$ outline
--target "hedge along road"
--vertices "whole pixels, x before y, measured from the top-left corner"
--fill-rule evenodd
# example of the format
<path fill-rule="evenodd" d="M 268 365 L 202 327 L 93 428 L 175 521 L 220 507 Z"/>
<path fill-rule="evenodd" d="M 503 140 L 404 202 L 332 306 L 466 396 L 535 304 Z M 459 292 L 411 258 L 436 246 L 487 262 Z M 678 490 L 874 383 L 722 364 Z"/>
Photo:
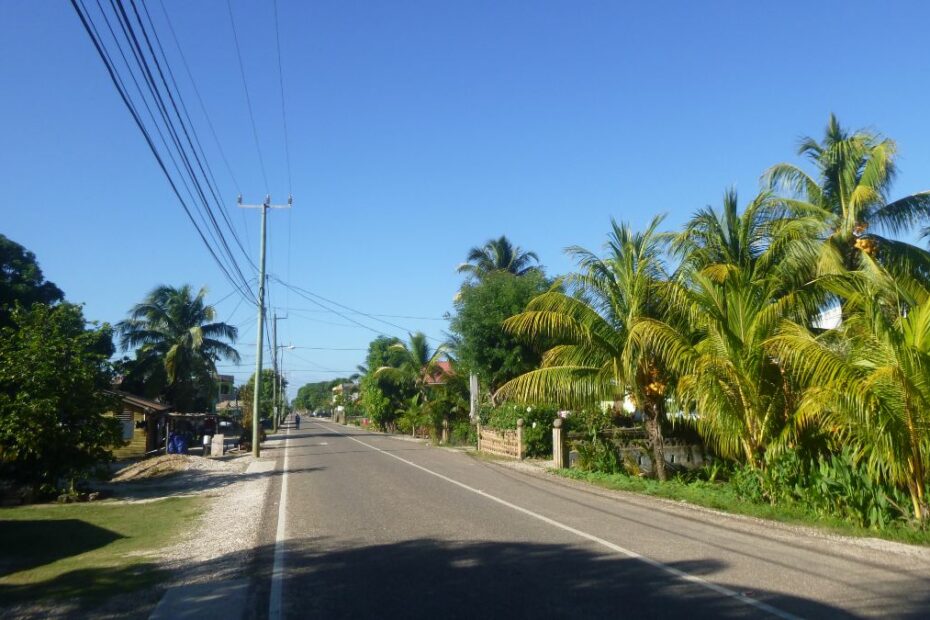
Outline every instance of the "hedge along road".
<path fill-rule="evenodd" d="M 883 545 L 882 550 L 745 519 L 674 506 L 659 500 L 613 495 L 479 461 L 463 453 L 326 422 L 307 420 L 299 431 L 290 427 L 278 455 L 276 480 L 264 521 L 278 537 L 262 557 L 266 566 L 253 599 L 255 615 L 276 618 L 321 617 L 331 618 L 552 617 L 648 616 L 818 618 L 855 617 L 925 617 L 930 607 L 930 564 L 927 553 L 910 554 L 900 545 Z"/>

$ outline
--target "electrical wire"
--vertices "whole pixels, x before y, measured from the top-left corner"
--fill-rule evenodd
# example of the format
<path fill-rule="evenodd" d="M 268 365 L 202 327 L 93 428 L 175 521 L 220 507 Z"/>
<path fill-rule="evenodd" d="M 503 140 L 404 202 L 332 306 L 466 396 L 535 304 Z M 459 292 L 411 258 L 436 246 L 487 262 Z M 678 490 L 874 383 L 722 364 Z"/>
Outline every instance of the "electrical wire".
<path fill-rule="evenodd" d="M 231 0 L 227 0 L 227 5 L 236 51 L 239 67 L 253 135 L 262 175 L 265 185 L 265 191 L 269 194 L 269 189 L 268 179 L 261 150 L 259 138 L 252 107 L 241 51 L 238 34 L 232 7 Z"/>
<path fill-rule="evenodd" d="M 226 278 L 235 288 L 245 284 L 246 280 L 231 254 L 224 260 L 216 252 L 195 218 L 191 207 L 181 194 L 177 181 L 168 170 L 164 156 L 159 150 L 149 130 L 143 120 L 103 40 L 83 0 L 71 0 L 72 5 L 104 66 L 113 85 L 147 144 L 164 176 L 204 245 Z M 143 74 L 144 81 L 150 90 L 150 94 L 160 113 L 180 157 L 189 173 L 193 175 L 193 170 L 181 144 L 176 130 L 173 125 L 150 68 L 147 64 L 143 50 L 127 13 L 122 5 L 111 1 L 120 27 L 126 37 L 128 45 Z M 129 71 L 154 124 L 166 147 L 167 154 L 180 173 L 180 168 L 173 156 L 151 110 L 134 73 Z M 98 3 L 98 8 L 106 20 L 111 33 L 118 44 L 118 38 L 110 23 L 102 6 Z M 120 54 L 128 65 L 128 59 L 120 45 Z M 228 246 L 223 243 L 219 245 L 228 251 Z M 181 179 L 186 187 L 186 179 L 180 174 Z M 190 179 L 197 185 L 196 175 Z M 217 227 L 216 232 L 221 232 Z"/>

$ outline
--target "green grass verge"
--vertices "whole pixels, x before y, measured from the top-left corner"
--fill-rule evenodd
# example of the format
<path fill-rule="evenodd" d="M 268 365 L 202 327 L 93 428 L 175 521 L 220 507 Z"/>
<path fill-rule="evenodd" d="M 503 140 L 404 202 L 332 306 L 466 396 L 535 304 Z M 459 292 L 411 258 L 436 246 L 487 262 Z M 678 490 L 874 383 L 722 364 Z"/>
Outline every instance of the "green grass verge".
<path fill-rule="evenodd" d="M 597 472 L 588 472 L 571 469 L 550 470 L 563 477 L 587 482 L 605 488 L 642 494 L 674 500 L 731 513 L 814 527 L 841 535 L 879 538 L 913 544 L 930 545 L 930 530 L 912 528 L 904 524 L 894 526 L 881 530 L 862 528 L 836 518 L 825 517 L 811 512 L 798 505 L 776 505 L 755 503 L 740 498 L 729 484 L 721 482 L 693 481 L 689 482 L 673 479 L 665 482 L 619 474 L 608 474 Z"/>
<path fill-rule="evenodd" d="M 108 502 L 60 505 L 38 505 L 0 509 L 0 599 L 5 603 L 33 602 L 52 599 L 76 599 L 82 608 L 92 607 L 112 595 L 151 586 L 161 578 L 151 554 L 176 541 L 203 511 L 203 498 L 169 498 L 145 503 L 126 503 Z"/>

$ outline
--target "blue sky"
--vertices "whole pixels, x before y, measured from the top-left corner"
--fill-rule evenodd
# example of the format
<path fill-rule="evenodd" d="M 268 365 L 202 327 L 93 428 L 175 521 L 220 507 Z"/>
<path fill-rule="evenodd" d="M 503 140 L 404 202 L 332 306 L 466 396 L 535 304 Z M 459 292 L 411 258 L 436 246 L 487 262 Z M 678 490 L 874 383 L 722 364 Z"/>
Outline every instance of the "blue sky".
<path fill-rule="evenodd" d="M 501 234 L 538 253 L 551 274 L 572 269 L 561 250 L 569 245 L 600 247 L 612 217 L 641 226 L 657 212 L 667 212 L 669 227 L 678 226 L 698 207 L 719 204 L 724 189 L 733 185 L 748 199 L 766 166 L 793 160 L 800 135 L 819 136 L 831 111 L 849 128 L 871 127 L 897 140 L 901 153 L 896 195 L 930 188 L 929 57 L 925 33 L 930 4 L 917 2 L 370 2 L 278 0 L 295 208 L 270 214 L 269 271 L 286 281 L 367 313 L 418 317 L 385 319 L 441 340 L 453 296 L 461 281 L 454 270 L 469 248 Z M 0 179 L 3 233 L 35 252 L 45 272 L 93 320 L 116 322 L 157 283 L 207 285 L 215 302 L 231 291 L 195 234 L 118 97 L 69 3 L 0 1 L 0 124 Z M 164 1 L 235 176 L 230 178 L 199 111 L 193 115 L 235 224 L 252 254 L 257 256 L 258 212 L 235 212 L 237 185 L 251 203 L 268 193 L 283 202 L 288 190 L 271 2 L 233 0 L 269 185 L 265 187 L 251 134 L 225 0 Z M 275 285 L 270 300 L 284 315 L 279 340 L 299 347 L 364 348 L 375 333 L 324 312 Z M 360 363 L 365 352 L 306 349 L 287 353 L 292 385 L 331 377 Z M 239 326 L 245 366 L 235 371 L 240 381 L 252 371 L 255 311 L 231 296 L 217 304 L 221 318 Z M 355 315 L 372 329 L 403 336 L 403 330 Z M 160 33 L 168 39 L 158 0 L 148 0 Z M 184 79 L 182 94 L 196 110 L 194 94 Z"/>

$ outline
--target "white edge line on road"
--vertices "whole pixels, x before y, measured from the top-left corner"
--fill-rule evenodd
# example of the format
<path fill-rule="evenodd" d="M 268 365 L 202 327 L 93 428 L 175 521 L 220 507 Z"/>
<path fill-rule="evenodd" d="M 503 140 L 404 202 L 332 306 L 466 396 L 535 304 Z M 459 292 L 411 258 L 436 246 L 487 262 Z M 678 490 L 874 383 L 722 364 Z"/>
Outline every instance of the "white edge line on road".
<path fill-rule="evenodd" d="M 475 488 L 380 448 L 373 446 L 340 431 L 335 431 L 347 438 L 369 448 L 450 483 L 516 511 L 600 545 L 632 559 L 636 559 L 685 581 L 701 586 L 724 596 L 736 599 L 745 604 L 785 620 L 800 620 L 800 616 L 795 615 L 721 585 L 711 582 L 625 548 L 594 535 L 580 530 Z"/>
<path fill-rule="evenodd" d="M 288 446 L 285 440 L 281 445 L 284 453 L 282 468 L 282 480 L 278 511 L 278 515 L 274 551 L 273 567 L 271 579 L 271 588 L 269 602 L 269 620 L 276 620 L 281 618 L 282 613 L 285 542 L 288 477 Z M 285 428 L 285 435 L 289 434 L 290 427 Z"/>

